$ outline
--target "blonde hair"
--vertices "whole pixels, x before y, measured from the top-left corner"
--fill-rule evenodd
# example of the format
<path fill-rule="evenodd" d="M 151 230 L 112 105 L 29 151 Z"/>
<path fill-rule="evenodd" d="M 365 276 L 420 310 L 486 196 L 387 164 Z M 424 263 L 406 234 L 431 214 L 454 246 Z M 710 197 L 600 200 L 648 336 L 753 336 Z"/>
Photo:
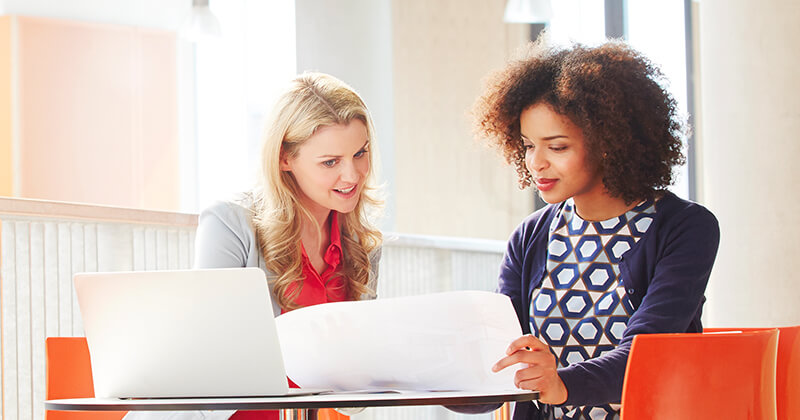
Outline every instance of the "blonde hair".
<path fill-rule="evenodd" d="M 262 179 L 254 194 L 254 226 L 259 246 L 268 270 L 276 275 L 272 286 L 281 309 L 290 310 L 299 307 L 294 301 L 301 290 L 298 286 L 289 297 L 286 292 L 290 286 L 302 279 L 301 223 L 302 219 L 316 223 L 310 212 L 299 201 L 299 187 L 291 174 L 280 169 L 279 162 L 282 156 L 291 158 L 297 155 L 299 149 L 321 126 L 345 125 L 354 119 L 360 120 L 367 128 L 370 167 L 357 205 L 353 211 L 339 216 L 343 260 L 336 273 L 344 277 L 349 299 L 356 300 L 365 294 L 374 294 L 369 285 L 371 271 L 370 254 L 380 246 L 382 239 L 380 231 L 372 225 L 370 220 L 383 204 L 375 195 L 377 191 L 374 185 L 374 128 L 365 103 L 352 88 L 332 76 L 320 73 L 304 73 L 294 79 L 278 100 L 268 121 L 262 143 Z"/>

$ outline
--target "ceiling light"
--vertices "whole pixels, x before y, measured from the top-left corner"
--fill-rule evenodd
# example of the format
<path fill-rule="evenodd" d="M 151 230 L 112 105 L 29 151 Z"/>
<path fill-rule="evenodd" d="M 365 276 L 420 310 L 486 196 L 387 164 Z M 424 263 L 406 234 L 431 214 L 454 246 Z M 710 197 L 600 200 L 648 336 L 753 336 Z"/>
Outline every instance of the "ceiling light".
<path fill-rule="evenodd" d="M 192 7 L 189 15 L 184 21 L 181 27 L 180 32 L 181 36 L 191 41 L 196 42 L 208 38 L 221 38 L 221 29 L 219 21 L 209 8 L 209 0 L 192 0 Z"/>

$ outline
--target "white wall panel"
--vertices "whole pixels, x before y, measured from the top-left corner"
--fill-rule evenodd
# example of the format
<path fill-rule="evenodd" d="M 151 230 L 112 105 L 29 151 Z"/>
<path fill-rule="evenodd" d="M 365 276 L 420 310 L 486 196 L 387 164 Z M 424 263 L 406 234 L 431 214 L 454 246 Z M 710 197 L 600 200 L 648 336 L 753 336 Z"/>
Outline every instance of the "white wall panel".
<path fill-rule="evenodd" d="M 156 270 L 158 266 L 157 235 L 155 230 L 147 226 L 144 231 L 144 270 Z"/>
<path fill-rule="evenodd" d="M 156 266 L 158 270 L 165 270 L 169 268 L 169 247 L 167 231 L 163 230 L 155 230 L 156 236 L 156 241 L 155 245 L 156 253 L 156 260 L 157 258 Z"/>
<path fill-rule="evenodd" d="M 167 242 L 167 269 L 174 270 L 179 268 L 179 253 L 178 232 L 175 230 L 170 230 L 165 232 L 164 232 Z"/>
<path fill-rule="evenodd" d="M 3 323 L 2 334 L 2 360 L 0 364 L 2 368 L 2 376 L 3 419 L 13 420 L 17 418 L 18 393 L 17 358 L 16 338 L 17 334 L 16 321 L 16 283 L 15 263 L 16 253 L 16 225 L 12 222 L 2 224 L 2 306 L 1 310 Z"/>
<path fill-rule="evenodd" d="M 16 235 L 15 239 L 16 249 L 15 255 L 16 289 L 16 340 L 17 362 L 17 380 L 20 385 L 17 390 L 17 402 L 19 406 L 20 414 L 31 411 L 32 405 L 32 395 L 30 386 L 23 386 L 32 383 L 31 362 L 31 307 L 30 284 L 29 224 L 24 222 L 16 222 Z"/>
<path fill-rule="evenodd" d="M 44 419 L 43 402 L 46 394 L 45 373 L 45 338 L 49 336 L 70 336 L 83 334 L 83 328 L 72 280 L 74 273 L 84 271 L 129 271 L 138 263 L 145 267 L 179 269 L 191 268 L 195 225 L 144 225 L 135 221 L 124 223 L 108 223 L 99 221 L 10 216 L 0 215 L 0 231 L 2 235 L 0 261 L 2 277 L 2 351 L 0 364 L 2 381 L 0 396 L 3 400 L 3 420 Z"/>
<path fill-rule="evenodd" d="M 58 287 L 59 292 L 58 307 L 58 335 L 63 336 L 72 336 L 72 287 L 71 246 L 70 227 L 68 223 L 59 223 L 58 226 Z"/>
<path fill-rule="evenodd" d="M 189 245 L 189 241 L 193 241 L 194 239 L 192 235 L 190 239 L 190 233 L 184 230 L 180 230 L 182 231 L 178 231 L 178 238 L 177 242 L 178 246 L 178 267 L 190 267 L 194 264 L 190 255 L 191 249 Z"/>
<path fill-rule="evenodd" d="M 31 352 L 32 402 L 41 401 L 45 399 L 45 383 L 34 379 L 45 376 L 45 342 L 39 338 L 46 336 L 45 282 L 44 273 L 45 269 L 44 258 L 44 225 L 40 222 L 30 222 L 29 226 L 30 272 L 31 346 Z M 43 406 L 34 403 L 32 407 L 33 418 L 41 418 L 44 414 Z"/>
<path fill-rule="evenodd" d="M 143 227 L 133 227 L 132 232 L 132 248 L 133 252 L 132 256 L 133 262 L 133 270 L 138 271 L 145 270 L 145 231 Z"/>
<path fill-rule="evenodd" d="M 45 316 L 45 336 L 59 336 L 59 300 L 60 292 L 59 288 L 58 261 L 58 224 L 52 221 L 44 222 L 44 265 L 45 287 L 45 300 L 44 304 Z"/>
<path fill-rule="evenodd" d="M 134 269 L 134 239 L 133 229 L 129 226 L 118 224 L 101 223 L 97 225 L 97 267 L 98 271 L 130 271 Z"/>

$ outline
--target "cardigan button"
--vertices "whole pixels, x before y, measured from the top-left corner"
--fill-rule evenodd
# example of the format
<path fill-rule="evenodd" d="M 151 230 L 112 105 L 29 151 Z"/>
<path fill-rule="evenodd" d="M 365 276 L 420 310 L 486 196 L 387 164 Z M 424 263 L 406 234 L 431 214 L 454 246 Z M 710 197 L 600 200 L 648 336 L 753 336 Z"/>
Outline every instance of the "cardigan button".
<path fill-rule="evenodd" d="M 635 290 L 636 289 L 630 288 L 628 290 L 627 288 L 627 293 L 630 294 L 634 294 Z"/>

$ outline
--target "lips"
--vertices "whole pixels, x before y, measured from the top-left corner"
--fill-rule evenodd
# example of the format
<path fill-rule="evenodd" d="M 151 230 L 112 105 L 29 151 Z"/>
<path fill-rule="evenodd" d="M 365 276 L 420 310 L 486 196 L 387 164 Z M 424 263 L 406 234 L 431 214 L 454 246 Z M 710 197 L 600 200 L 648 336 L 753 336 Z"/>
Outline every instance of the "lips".
<path fill-rule="evenodd" d="M 355 184 L 348 187 L 338 188 L 332 190 L 338 195 L 344 198 L 349 198 L 355 195 L 355 194 L 357 190 L 357 184 Z"/>
<path fill-rule="evenodd" d="M 540 191 L 548 191 L 553 188 L 556 184 L 558 180 L 559 179 L 549 178 L 538 178 L 534 181 L 537 187 Z"/>

